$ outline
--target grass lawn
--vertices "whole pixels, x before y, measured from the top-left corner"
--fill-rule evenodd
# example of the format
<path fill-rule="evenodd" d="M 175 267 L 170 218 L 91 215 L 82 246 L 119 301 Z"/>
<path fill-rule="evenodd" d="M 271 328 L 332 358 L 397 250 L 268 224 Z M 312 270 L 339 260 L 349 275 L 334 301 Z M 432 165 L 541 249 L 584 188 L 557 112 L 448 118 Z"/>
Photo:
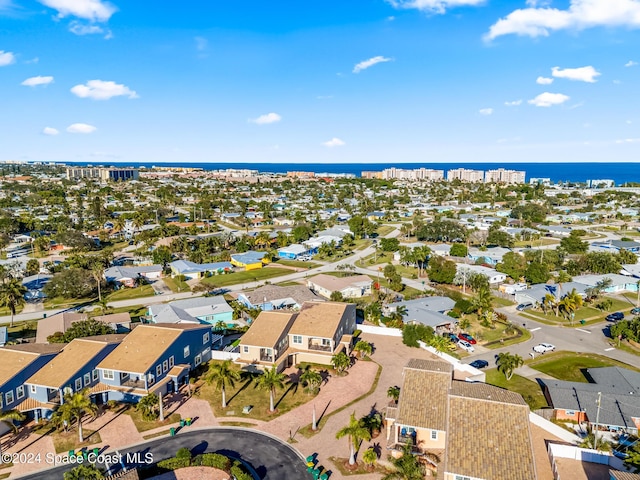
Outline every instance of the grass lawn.
<path fill-rule="evenodd" d="M 383 225 L 379 227 L 378 227 L 376 231 L 377 235 L 381 237 L 386 235 L 392 232 L 397 227 L 387 225 Z"/>
<path fill-rule="evenodd" d="M 279 259 L 273 264 L 292 267 L 301 268 L 315 268 L 321 266 L 321 264 L 315 262 L 305 261 L 293 260 Z"/>
<path fill-rule="evenodd" d="M 393 260 L 393 252 L 378 252 L 377 255 L 375 253 L 361 259 L 356 262 L 356 265 L 360 267 L 366 268 L 367 266 L 391 263 Z"/>
<path fill-rule="evenodd" d="M 100 443 L 102 441 L 98 432 L 85 429 L 83 430 L 84 442 L 80 443 L 78 435 L 77 428 L 73 428 L 66 432 L 55 432 L 51 434 L 53 441 L 56 453 L 62 453 Z"/>
<path fill-rule="evenodd" d="M 175 413 L 165 418 L 164 423 L 157 420 L 151 421 L 144 420 L 142 417 L 142 412 L 137 410 L 134 405 L 127 405 L 122 411 L 122 413 L 130 416 L 139 432 L 143 432 L 163 426 L 167 426 L 180 421 L 181 417 L 180 414 Z"/>
<path fill-rule="evenodd" d="M 352 470 L 346 467 L 349 460 L 348 456 L 343 458 L 329 457 L 329 459 L 340 473 L 344 476 L 355 476 L 375 473 L 381 475 L 389 474 L 393 470 L 388 470 L 383 466 L 376 463 L 374 467 L 370 469 L 368 468 L 361 458 L 365 450 L 364 448 L 361 448 L 358 454 L 357 468 Z M 348 447 L 345 443 L 345 454 L 349 453 Z M 321 466 L 326 470 L 331 470 L 326 466 Z M 343 438 L 342 443 L 346 442 Z"/>
<path fill-rule="evenodd" d="M 555 245 L 560 243 L 560 240 L 553 238 L 545 237 L 535 240 L 526 240 L 513 242 L 515 247 L 537 247 L 547 245 Z"/>
<path fill-rule="evenodd" d="M 504 388 L 522 395 L 524 399 L 532 410 L 542 408 L 547 406 L 546 400 L 538 383 L 518 375 L 514 374 L 511 380 L 507 381 L 504 375 L 494 368 L 486 371 L 486 383 L 492 385 L 499 387 Z"/>
<path fill-rule="evenodd" d="M 583 372 L 586 368 L 592 368 L 616 366 L 633 370 L 640 371 L 639 369 L 618 361 L 596 354 L 559 351 L 542 355 L 535 359 L 527 362 L 528 366 L 540 371 L 560 380 L 588 383 L 588 381 Z"/>
<path fill-rule="evenodd" d="M 292 273 L 292 270 L 274 267 L 270 267 L 248 271 L 244 271 L 221 275 L 217 275 L 201 279 L 201 282 L 211 287 L 221 287 L 243 283 L 264 280 Z"/>
<path fill-rule="evenodd" d="M 282 287 L 291 286 L 297 286 L 301 285 L 301 283 L 297 281 L 287 281 L 285 282 L 277 283 L 278 286 L 284 286 Z"/>
<path fill-rule="evenodd" d="M 49 309 L 66 308 L 78 305 L 95 301 L 98 298 L 92 298 L 72 299 L 61 297 L 56 297 L 52 298 L 48 298 L 44 300 L 44 308 Z"/>
<path fill-rule="evenodd" d="M 110 294 L 106 297 L 109 302 L 121 300 L 153 296 L 155 293 L 151 285 L 144 285 L 134 288 L 128 288 L 124 287 Z"/>
<path fill-rule="evenodd" d="M 175 293 L 190 291 L 190 287 L 184 281 L 177 278 L 166 277 L 162 279 L 168 287 Z"/>
<path fill-rule="evenodd" d="M 355 242 L 354 250 L 362 250 L 368 247 L 373 243 L 370 239 L 356 239 Z"/>
<path fill-rule="evenodd" d="M 268 421 L 299 406 L 311 400 L 315 397 L 304 392 L 302 388 L 298 388 L 292 384 L 286 384 L 284 389 L 277 390 L 275 397 L 276 412 L 272 413 L 269 412 L 270 399 L 269 392 L 256 388 L 255 377 L 247 377 L 236 383 L 235 388 L 226 388 L 227 406 L 224 410 L 221 405 L 221 392 L 216 390 L 213 385 L 202 384 L 197 390 L 195 395 L 209 402 L 216 417 L 223 421 L 226 416 L 246 417 L 248 421 L 254 419 Z M 248 414 L 243 414 L 243 407 L 251 405 L 253 407 Z M 232 368 L 240 371 L 240 367 L 234 364 Z M 211 361 L 210 365 L 219 362 Z"/>
<path fill-rule="evenodd" d="M 511 306 L 516 304 L 516 302 L 506 299 L 499 297 L 493 297 L 492 306 L 493 304 L 494 308 L 501 307 Z"/>
<path fill-rule="evenodd" d="M 609 311 L 602 311 L 597 309 L 592 306 L 588 305 L 583 306 L 576 311 L 573 326 L 580 326 L 580 320 L 585 320 L 587 324 L 599 323 L 604 320 L 605 316 L 612 312 L 619 311 L 627 311 L 634 307 L 632 304 L 616 298 L 610 297 L 605 298 L 611 299 L 613 303 Z M 571 326 L 570 322 L 561 315 L 557 317 L 553 311 L 546 313 L 538 310 L 528 309 L 525 316 L 529 316 L 535 320 L 541 320 L 545 323 L 556 324 L 563 324 L 567 326 Z M 595 301 L 593 305 L 601 302 L 603 299 Z"/>

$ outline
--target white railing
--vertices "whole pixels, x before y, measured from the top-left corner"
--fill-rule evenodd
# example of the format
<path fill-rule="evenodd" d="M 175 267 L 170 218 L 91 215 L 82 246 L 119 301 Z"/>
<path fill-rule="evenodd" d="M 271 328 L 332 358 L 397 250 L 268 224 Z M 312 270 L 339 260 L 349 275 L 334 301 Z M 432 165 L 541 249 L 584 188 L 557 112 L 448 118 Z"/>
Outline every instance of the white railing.
<path fill-rule="evenodd" d="M 240 356 L 239 352 L 224 351 L 212 350 L 211 353 L 211 358 L 215 360 L 231 360 L 235 361 Z"/>

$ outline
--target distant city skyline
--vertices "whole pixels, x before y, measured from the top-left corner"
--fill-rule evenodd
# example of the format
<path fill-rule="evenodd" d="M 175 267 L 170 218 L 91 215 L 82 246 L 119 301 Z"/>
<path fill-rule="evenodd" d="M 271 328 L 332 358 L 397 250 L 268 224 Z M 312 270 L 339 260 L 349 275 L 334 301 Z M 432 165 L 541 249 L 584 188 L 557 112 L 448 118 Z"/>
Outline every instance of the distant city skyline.
<path fill-rule="evenodd" d="M 640 115 L 632 99 L 637 98 L 640 82 L 640 0 L 620 0 L 613 9 L 610 0 L 503 0 L 395 0 L 299 2 L 196 2 L 173 8 L 145 0 L 134 2 L 91 0 L 0 0 L 0 83 L 2 102 L 0 160 L 114 163 L 298 163 L 303 170 L 305 164 L 445 164 L 638 161 Z"/>

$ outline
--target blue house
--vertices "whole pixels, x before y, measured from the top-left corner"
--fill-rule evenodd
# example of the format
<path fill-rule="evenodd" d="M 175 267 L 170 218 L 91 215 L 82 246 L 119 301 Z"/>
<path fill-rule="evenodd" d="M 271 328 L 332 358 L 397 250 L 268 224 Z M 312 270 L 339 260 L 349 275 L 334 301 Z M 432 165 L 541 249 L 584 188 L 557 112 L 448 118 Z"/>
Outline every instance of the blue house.
<path fill-rule="evenodd" d="M 28 400 L 23 403 L 20 409 L 24 413 L 31 411 L 36 422 L 43 418 L 49 418 L 56 407 L 61 405 L 64 395 L 80 391 L 85 388 L 92 388 L 98 381 L 98 372 L 96 368 L 99 362 L 115 349 L 126 335 L 107 335 L 95 337 L 74 339 L 62 349 L 63 350 L 24 382 L 28 389 Z"/>
<path fill-rule="evenodd" d="M 210 325 L 186 324 L 168 324 L 164 325 L 141 325 L 136 328 L 105 358 L 97 365 L 99 382 L 92 389 L 92 393 L 98 396 L 97 404 L 110 400 L 136 402 L 148 394 L 158 394 L 161 398 L 164 394 L 177 391 L 180 387 L 188 383 L 190 370 L 211 359 L 211 329 Z"/>
<path fill-rule="evenodd" d="M 60 351 L 63 346 L 62 344 L 48 345 L 16 345 L 6 346 L 0 349 L 0 364 L 2 368 L 0 372 L 0 411 L 5 411 L 16 409 L 22 410 L 22 404 L 28 401 L 28 390 L 25 384 L 26 380 L 38 371 Z"/>
<path fill-rule="evenodd" d="M 279 258 L 290 259 L 297 259 L 299 256 L 308 254 L 310 253 L 310 249 L 303 245 L 299 244 L 293 244 L 286 247 L 282 247 L 278 249 L 278 254 Z"/>
<path fill-rule="evenodd" d="M 162 324 L 191 323 L 200 323 L 212 325 L 222 322 L 230 326 L 234 326 L 233 315 L 233 309 L 222 296 L 212 296 L 208 297 L 199 297 L 174 301 L 167 304 L 157 304 L 149 306 L 148 313 L 151 323 Z"/>

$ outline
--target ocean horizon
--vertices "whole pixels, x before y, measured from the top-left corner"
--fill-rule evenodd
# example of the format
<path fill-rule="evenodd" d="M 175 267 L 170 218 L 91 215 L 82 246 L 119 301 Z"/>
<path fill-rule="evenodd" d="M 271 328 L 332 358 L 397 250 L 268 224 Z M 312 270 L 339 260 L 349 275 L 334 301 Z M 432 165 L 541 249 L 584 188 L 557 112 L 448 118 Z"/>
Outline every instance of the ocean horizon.
<path fill-rule="evenodd" d="M 617 186 L 629 182 L 640 182 L 640 162 L 602 162 L 584 163 L 576 162 L 546 163 L 464 162 L 456 163 L 452 162 L 442 163 L 431 162 L 407 163 L 390 162 L 386 163 L 352 163 L 348 164 L 338 163 L 254 163 L 220 162 L 112 162 L 60 162 L 77 166 L 107 166 L 144 168 L 163 167 L 200 168 L 206 170 L 247 169 L 267 173 L 282 174 L 291 171 L 308 171 L 317 174 L 325 173 L 334 174 L 350 174 L 360 177 L 362 171 L 380 171 L 387 168 L 415 169 L 422 167 L 445 171 L 456 168 L 483 170 L 502 168 L 526 172 L 526 182 L 531 178 L 549 178 L 553 183 L 562 182 L 585 182 L 589 180 L 613 180 Z"/>

